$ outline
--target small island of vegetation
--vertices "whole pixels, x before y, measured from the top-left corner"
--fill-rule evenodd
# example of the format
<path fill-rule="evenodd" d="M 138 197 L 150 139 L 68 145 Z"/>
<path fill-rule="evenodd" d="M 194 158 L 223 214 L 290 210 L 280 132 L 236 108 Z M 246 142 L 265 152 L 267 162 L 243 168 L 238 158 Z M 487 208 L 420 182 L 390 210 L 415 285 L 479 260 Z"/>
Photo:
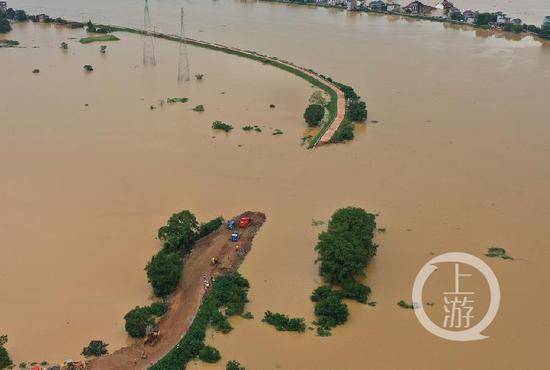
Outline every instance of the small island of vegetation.
<path fill-rule="evenodd" d="M 286 315 L 281 313 L 276 313 L 269 311 L 266 311 L 262 320 L 264 322 L 275 327 L 279 331 L 293 331 L 301 333 L 305 332 L 306 327 L 304 318 L 290 318 Z"/>
<path fill-rule="evenodd" d="M 348 207 L 337 210 L 332 216 L 328 224 L 328 229 L 319 235 L 319 241 L 315 249 L 318 253 L 319 272 L 326 284 L 315 289 L 310 297 L 315 304 L 316 325 L 318 334 L 323 336 L 330 335 L 330 328 L 346 323 L 349 313 L 343 299 L 352 299 L 362 303 L 366 303 L 371 289 L 357 280 L 365 277 L 364 269 L 372 258 L 376 255 L 378 246 L 373 242 L 374 234 L 376 227 L 375 215 L 367 212 L 360 208 Z"/>

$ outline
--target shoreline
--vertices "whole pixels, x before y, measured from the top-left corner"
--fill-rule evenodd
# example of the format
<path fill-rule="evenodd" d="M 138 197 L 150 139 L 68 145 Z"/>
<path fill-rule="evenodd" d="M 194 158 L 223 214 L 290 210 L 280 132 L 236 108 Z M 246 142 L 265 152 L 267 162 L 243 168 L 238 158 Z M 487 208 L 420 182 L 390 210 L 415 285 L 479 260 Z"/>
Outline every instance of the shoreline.
<path fill-rule="evenodd" d="M 492 35 L 496 35 L 500 33 L 515 35 L 520 35 L 531 36 L 536 40 L 542 43 L 550 43 L 550 36 L 546 37 L 530 31 L 525 30 L 521 32 L 506 31 L 501 28 L 488 25 L 479 25 L 472 23 L 456 21 L 446 18 L 428 15 L 405 13 L 401 12 L 378 10 L 365 8 L 357 9 L 348 9 L 342 6 L 334 5 L 329 5 L 313 3 L 302 3 L 294 1 L 284 0 L 259 0 L 264 2 L 277 3 L 281 4 L 319 8 L 338 9 L 352 12 L 365 13 L 371 13 L 389 16 L 399 16 L 419 20 L 424 20 L 436 23 L 444 23 L 454 25 L 470 27 L 472 31 L 481 30 L 490 31 Z"/>

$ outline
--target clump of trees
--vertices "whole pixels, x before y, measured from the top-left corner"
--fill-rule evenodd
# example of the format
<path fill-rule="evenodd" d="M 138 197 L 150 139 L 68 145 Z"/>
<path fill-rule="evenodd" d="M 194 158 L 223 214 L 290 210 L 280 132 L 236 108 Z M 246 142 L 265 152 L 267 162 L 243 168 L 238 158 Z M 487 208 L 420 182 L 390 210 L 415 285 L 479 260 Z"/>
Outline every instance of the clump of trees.
<path fill-rule="evenodd" d="M 373 242 L 374 234 L 376 227 L 375 215 L 371 214 L 360 208 L 348 207 L 337 210 L 332 216 L 328 224 L 328 230 L 319 234 L 319 241 L 315 249 L 318 253 L 319 272 L 326 284 L 314 290 L 311 296 L 312 301 L 315 302 L 315 313 L 317 317 L 318 333 L 325 336 L 332 327 L 343 324 L 347 320 L 348 314 L 347 306 L 343 303 L 341 299 L 352 299 L 365 304 L 370 293 L 370 288 L 360 283 L 357 279 L 365 277 L 364 269 L 372 257 L 376 255 L 378 245 Z"/>
<path fill-rule="evenodd" d="M 303 333 L 306 327 L 304 318 L 290 318 L 286 315 L 281 313 L 275 313 L 268 310 L 265 312 L 264 317 L 262 321 L 270 325 L 274 325 L 277 330 L 282 331 L 293 331 Z"/>
<path fill-rule="evenodd" d="M 318 126 L 324 116 L 325 110 L 323 106 L 318 104 L 310 104 L 306 109 L 303 116 L 305 120 L 308 124 L 310 126 Z"/>
<path fill-rule="evenodd" d="M 0 34 L 10 32 L 12 29 L 10 23 L 7 18 L 5 13 L 1 12 L 0 13 Z"/>
<path fill-rule="evenodd" d="M 166 225 L 158 229 L 158 238 L 164 242 L 163 248 L 169 251 L 176 252 L 189 252 L 193 245 L 199 230 L 199 225 L 195 216 L 189 210 L 185 210 L 178 213 L 173 214 L 169 219 Z"/>
<path fill-rule="evenodd" d="M 234 360 L 231 360 L 227 362 L 226 366 L 226 370 L 245 370 L 245 369 L 239 362 Z"/>
<path fill-rule="evenodd" d="M 12 8 L 8 8 L 5 13 L 5 16 L 7 19 L 19 22 L 23 22 L 28 20 L 28 16 L 24 10 L 15 10 Z"/>
<path fill-rule="evenodd" d="M 155 327 L 156 323 L 155 318 L 161 316 L 166 312 L 167 308 L 163 301 L 158 301 L 149 306 L 141 307 L 137 306 L 126 314 L 124 317 L 125 321 L 125 329 L 129 335 L 135 338 L 143 338 L 147 333 L 147 326 Z"/>
<path fill-rule="evenodd" d="M 13 363 L 7 351 L 4 347 L 6 343 L 7 345 L 8 339 L 7 335 L 3 335 L 1 336 L 0 337 L 0 369 L 8 368 L 12 366 L 14 364 Z"/>
<path fill-rule="evenodd" d="M 87 64 L 88 65 L 84 65 L 83 68 L 85 71 L 89 72 L 93 71 L 93 67 L 92 66 Z"/>
<path fill-rule="evenodd" d="M 97 26 L 92 23 L 90 19 L 86 24 L 86 31 L 90 33 L 101 33 L 105 34 L 111 32 L 112 30 L 111 28 L 102 26 Z"/>
<path fill-rule="evenodd" d="M 177 253 L 164 249 L 152 257 L 152 258 L 147 264 L 145 268 L 149 282 L 152 286 L 155 295 L 159 297 L 163 297 L 173 292 L 178 286 L 181 276 L 181 256 Z"/>
<path fill-rule="evenodd" d="M 204 105 L 200 104 L 202 105 L 198 105 L 196 106 L 191 110 L 198 112 L 204 112 L 205 110 Z"/>
<path fill-rule="evenodd" d="M 107 344 L 100 340 L 91 340 L 88 346 L 84 347 L 82 352 L 81 353 L 83 356 L 88 357 L 95 356 L 97 357 L 108 354 L 108 349 L 107 351 L 108 344 Z"/>
<path fill-rule="evenodd" d="M 211 346 L 205 346 L 200 350 L 198 358 L 202 361 L 208 363 L 214 363 L 218 362 L 221 358 L 219 351 L 215 348 Z"/>
<path fill-rule="evenodd" d="M 233 126 L 229 124 L 219 121 L 214 121 L 212 124 L 212 129 L 221 130 L 225 131 L 226 132 L 233 130 Z"/>

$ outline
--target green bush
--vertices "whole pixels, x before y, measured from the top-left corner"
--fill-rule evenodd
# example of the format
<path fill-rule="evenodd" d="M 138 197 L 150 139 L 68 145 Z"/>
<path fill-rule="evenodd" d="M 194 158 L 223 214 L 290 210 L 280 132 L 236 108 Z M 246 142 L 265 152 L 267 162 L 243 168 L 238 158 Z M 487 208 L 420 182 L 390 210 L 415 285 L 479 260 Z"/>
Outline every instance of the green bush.
<path fill-rule="evenodd" d="M 217 331 L 226 334 L 228 333 L 233 329 L 228 320 L 227 317 L 218 310 L 212 313 L 211 322 L 212 327 Z"/>
<path fill-rule="evenodd" d="M 4 13 L 0 13 L 0 34 L 10 32 L 12 29 L 10 24 L 6 17 L 2 14 Z"/>
<path fill-rule="evenodd" d="M 1 337 L 0 335 L 0 369 L 8 368 L 12 366 L 13 364 L 8 352 L 7 351 L 4 347 L 4 345 L 8 342 L 8 338 L 6 335 L 2 335 Z"/>
<path fill-rule="evenodd" d="M 229 124 L 219 121 L 214 121 L 212 124 L 212 129 L 221 130 L 225 131 L 226 132 L 233 130 L 233 126 Z"/>
<path fill-rule="evenodd" d="M 168 104 L 179 103 L 184 103 L 188 101 L 190 99 L 183 97 L 175 97 L 173 98 L 167 98 L 167 102 Z"/>
<path fill-rule="evenodd" d="M 156 301 L 149 306 L 148 309 L 149 313 L 152 315 L 160 317 L 166 313 L 168 308 L 163 300 L 158 300 L 160 301 Z"/>
<path fill-rule="evenodd" d="M 353 100 L 348 103 L 347 112 L 350 120 L 356 122 L 365 121 L 367 117 L 367 114 L 366 103 L 360 100 Z"/>
<path fill-rule="evenodd" d="M 357 301 L 361 303 L 367 303 L 367 301 L 371 291 L 370 288 L 362 284 L 361 284 L 354 280 L 350 280 L 342 284 L 342 290 L 337 293 L 343 298 L 352 299 Z"/>
<path fill-rule="evenodd" d="M 230 361 L 228 361 L 226 365 L 226 370 L 245 370 L 245 369 L 238 361 L 232 360 Z"/>
<path fill-rule="evenodd" d="M 325 110 L 323 106 L 316 104 L 310 104 L 306 109 L 303 116 L 305 120 L 308 124 L 310 126 L 318 126 L 322 119 L 323 119 Z"/>
<path fill-rule="evenodd" d="M 277 330 L 282 331 L 294 331 L 302 333 L 304 332 L 306 327 L 304 318 L 289 318 L 287 315 L 279 313 L 274 313 L 269 310 L 265 312 L 264 317 L 262 321 L 268 324 L 275 326 Z"/>
<path fill-rule="evenodd" d="M 222 306 L 226 308 L 226 316 L 241 315 L 244 311 L 245 304 L 248 302 L 247 295 L 250 286 L 248 281 L 239 274 L 231 274 L 222 279 L 217 279 L 215 282 L 218 288 L 212 292 L 214 297 Z"/>
<path fill-rule="evenodd" d="M 318 243 L 315 249 L 319 253 L 320 273 L 328 283 L 341 285 L 353 279 L 357 276 L 364 276 L 364 269 L 372 257 L 376 254 L 377 246 L 373 241 L 374 233 L 376 229 L 375 216 L 359 208 L 349 207 L 336 211 L 329 222 L 327 231 L 320 234 Z"/>
<path fill-rule="evenodd" d="M 353 140 L 354 136 L 354 129 L 353 124 L 350 120 L 346 119 L 341 123 L 341 124 L 333 135 L 331 139 L 332 144 L 333 143 L 338 143 Z"/>
<path fill-rule="evenodd" d="M 202 105 L 198 105 L 193 108 L 193 111 L 200 112 L 204 112 L 205 110 L 204 105 L 200 104 Z"/>
<path fill-rule="evenodd" d="M 93 340 L 91 341 L 90 341 L 89 345 L 83 348 L 83 350 L 81 354 L 86 357 L 96 356 L 98 357 L 104 355 L 108 353 L 107 347 L 109 345 L 100 340 Z"/>
<path fill-rule="evenodd" d="M 149 324 L 154 324 L 154 320 L 152 316 L 149 311 L 148 307 L 141 307 L 137 306 L 130 311 L 124 316 L 125 322 L 125 329 L 129 335 L 135 338 L 143 338 L 146 334 L 146 329 Z"/>
<path fill-rule="evenodd" d="M 215 348 L 210 346 L 205 346 L 200 350 L 199 355 L 199 359 L 204 362 L 209 363 L 214 363 L 218 362 L 221 358 L 219 351 Z"/>
<path fill-rule="evenodd" d="M 150 262 L 146 265 L 147 277 L 153 288 L 154 294 L 159 297 L 163 297 L 173 292 L 178 286 L 181 276 L 182 269 L 180 256 L 176 253 L 167 251 L 163 249 L 153 256 Z"/>
<path fill-rule="evenodd" d="M 347 306 L 341 302 L 341 298 L 336 294 L 333 294 L 322 300 L 316 303 L 314 312 L 318 319 L 317 323 L 321 327 L 326 328 L 330 328 L 344 323 L 347 321 L 349 314 Z"/>
<path fill-rule="evenodd" d="M 318 302 L 321 300 L 325 299 L 333 293 L 331 287 L 326 285 L 318 287 L 314 290 L 310 298 L 314 302 Z"/>
<path fill-rule="evenodd" d="M 224 221 L 223 216 L 222 218 L 221 216 L 214 219 L 200 225 L 198 233 L 196 237 L 197 240 L 204 237 L 217 230 L 223 225 Z"/>
<path fill-rule="evenodd" d="M 194 243 L 199 227 L 196 217 L 189 210 L 184 210 L 171 216 L 166 225 L 161 227 L 158 231 L 158 238 L 164 242 L 164 248 L 173 251 L 179 251 L 186 252 L 190 251 Z"/>

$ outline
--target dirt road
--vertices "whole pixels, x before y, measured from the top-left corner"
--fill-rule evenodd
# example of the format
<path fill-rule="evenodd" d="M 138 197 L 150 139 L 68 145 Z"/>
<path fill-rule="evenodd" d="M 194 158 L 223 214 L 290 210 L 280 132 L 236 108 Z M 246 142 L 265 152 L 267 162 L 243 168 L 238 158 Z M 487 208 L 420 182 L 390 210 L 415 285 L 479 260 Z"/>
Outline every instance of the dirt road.
<path fill-rule="evenodd" d="M 175 346 L 188 329 L 200 305 L 203 296 L 206 292 L 203 283 L 203 276 L 210 277 L 237 270 L 246 255 L 251 249 L 253 238 L 266 219 L 265 214 L 258 212 L 246 212 L 234 218 L 238 220 L 242 216 L 248 216 L 252 218 L 252 223 L 248 228 L 240 230 L 237 225 L 237 229 L 241 235 L 239 242 L 230 242 L 231 231 L 224 226 L 217 231 L 198 241 L 195 247 L 184 262 L 182 278 L 179 287 L 170 299 L 168 313 L 163 316 L 159 323 L 161 337 L 155 346 L 145 345 L 142 340 L 130 346 L 122 348 L 107 356 L 94 359 L 88 362 L 88 369 L 110 369 L 114 370 L 129 369 L 145 369 L 160 359 Z M 220 263 L 216 266 L 212 265 L 211 261 L 213 257 L 219 258 Z M 142 360 L 142 354 L 145 354 L 146 358 Z M 239 253 L 235 250 L 239 245 Z"/>

